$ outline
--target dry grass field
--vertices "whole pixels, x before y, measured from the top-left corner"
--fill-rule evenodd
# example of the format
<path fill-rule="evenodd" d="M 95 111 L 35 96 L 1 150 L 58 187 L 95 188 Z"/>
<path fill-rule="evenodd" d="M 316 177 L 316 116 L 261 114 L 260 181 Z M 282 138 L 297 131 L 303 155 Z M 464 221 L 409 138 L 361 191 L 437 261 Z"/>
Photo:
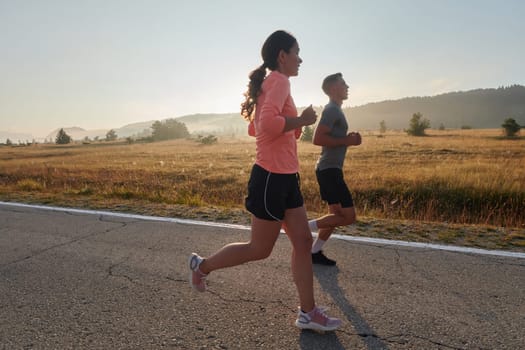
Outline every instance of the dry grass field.
<path fill-rule="evenodd" d="M 503 139 L 500 130 L 432 130 L 427 137 L 411 137 L 401 132 L 388 132 L 382 136 L 375 132 L 363 132 L 363 145 L 349 149 L 345 166 L 345 177 L 353 193 L 359 220 L 357 224 L 338 231 L 349 234 L 448 243 L 502 249 L 525 250 L 525 138 Z M 250 217 L 243 209 L 247 181 L 254 158 L 255 146 L 252 139 L 220 140 L 217 144 L 203 145 L 191 140 L 133 144 L 109 143 L 58 145 L 0 146 L 0 200 L 50 204 L 64 206 L 115 210 L 157 215 L 189 217 L 247 223 Z M 309 143 L 299 142 L 302 190 L 310 217 L 323 214 L 327 208 L 320 200 L 314 169 L 320 148 Z"/>

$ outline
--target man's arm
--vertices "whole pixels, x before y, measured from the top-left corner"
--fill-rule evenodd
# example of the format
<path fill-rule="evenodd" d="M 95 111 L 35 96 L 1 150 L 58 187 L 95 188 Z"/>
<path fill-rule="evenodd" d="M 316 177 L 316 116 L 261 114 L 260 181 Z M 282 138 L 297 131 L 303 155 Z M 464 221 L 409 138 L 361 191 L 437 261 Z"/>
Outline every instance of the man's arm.
<path fill-rule="evenodd" d="M 331 129 L 327 125 L 319 124 L 316 129 L 314 135 L 313 140 L 313 144 L 318 146 L 333 147 L 346 146 L 357 145 L 361 144 L 361 137 L 359 133 L 352 132 L 344 137 L 340 138 L 336 138 L 330 135 Z"/>

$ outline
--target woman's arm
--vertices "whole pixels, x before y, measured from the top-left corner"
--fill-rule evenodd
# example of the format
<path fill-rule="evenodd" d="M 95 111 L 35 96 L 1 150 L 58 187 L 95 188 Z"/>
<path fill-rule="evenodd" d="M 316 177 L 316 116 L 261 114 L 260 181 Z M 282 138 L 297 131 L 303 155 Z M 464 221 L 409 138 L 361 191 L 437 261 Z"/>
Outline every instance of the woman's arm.
<path fill-rule="evenodd" d="M 285 117 L 285 123 L 284 127 L 283 132 L 285 132 L 299 128 L 309 125 L 314 124 L 318 116 L 311 105 L 303 111 L 299 117 Z"/>

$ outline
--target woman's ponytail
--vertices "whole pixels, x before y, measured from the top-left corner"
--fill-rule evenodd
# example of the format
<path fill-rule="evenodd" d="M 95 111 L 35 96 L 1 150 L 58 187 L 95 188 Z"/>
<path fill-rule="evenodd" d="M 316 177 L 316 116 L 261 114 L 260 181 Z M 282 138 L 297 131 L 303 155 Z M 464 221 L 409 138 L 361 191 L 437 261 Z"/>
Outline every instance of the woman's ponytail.
<path fill-rule="evenodd" d="M 249 76 L 250 80 L 248 86 L 248 90 L 244 93 L 245 101 L 241 105 L 241 115 L 247 120 L 251 121 L 253 118 L 253 114 L 256 105 L 257 99 L 261 91 L 262 84 L 266 76 L 266 66 L 267 65 L 263 64 L 251 72 Z"/>

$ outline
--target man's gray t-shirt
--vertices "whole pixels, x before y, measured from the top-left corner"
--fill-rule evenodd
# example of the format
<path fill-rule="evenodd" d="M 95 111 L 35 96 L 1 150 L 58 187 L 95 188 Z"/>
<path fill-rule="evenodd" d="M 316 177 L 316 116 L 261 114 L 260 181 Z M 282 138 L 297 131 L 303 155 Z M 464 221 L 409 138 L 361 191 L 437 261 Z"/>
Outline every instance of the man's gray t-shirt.
<path fill-rule="evenodd" d="M 348 126 L 344 113 L 341 108 L 337 103 L 330 101 L 323 110 L 319 124 L 320 125 L 324 125 L 330 128 L 330 135 L 335 138 L 341 138 L 347 136 Z M 316 166 L 316 170 L 323 170 L 329 168 L 337 168 L 342 169 L 348 146 L 328 147 L 323 146 L 319 159 Z"/>

